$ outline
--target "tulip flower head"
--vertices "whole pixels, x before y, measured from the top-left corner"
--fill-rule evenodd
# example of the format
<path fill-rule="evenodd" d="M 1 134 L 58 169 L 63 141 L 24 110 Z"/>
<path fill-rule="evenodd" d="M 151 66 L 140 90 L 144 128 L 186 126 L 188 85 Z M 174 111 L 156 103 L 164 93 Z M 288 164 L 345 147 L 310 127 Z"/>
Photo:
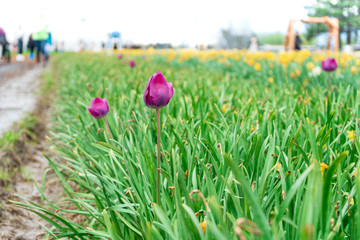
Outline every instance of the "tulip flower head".
<path fill-rule="evenodd" d="M 108 114 L 109 110 L 108 104 L 105 97 L 104 99 L 98 98 L 94 98 L 91 102 L 91 107 L 89 108 L 87 108 L 91 115 L 96 118 L 99 119 L 106 116 Z"/>
<path fill-rule="evenodd" d="M 118 59 L 122 59 L 123 58 L 123 54 L 119 54 L 118 57 Z"/>
<path fill-rule="evenodd" d="M 326 71 L 330 72 L 336 70 L 337 66 L 337 63 L 335 59 L 333 58 L 327 58 L 326 60 L 322 61 L 322 68 L 325 72 Z"/>
<path fill-rule="evenodd" d="M 132 68 L 135 67 L 136 64 L 134 60 L 132 60 L 129 62 L 129 66 Z"/>
<path fill-rule="evenodd" d="M 173 95 L 173 90 L 172 83 L 168 83 L 161 72 L 156 72 L 155 74 L 151 76 L 146 86 L 144 93 L 144 101 L 146 105 L 150 108 L 158 109 L 163 107 L 167 105 Z"/>

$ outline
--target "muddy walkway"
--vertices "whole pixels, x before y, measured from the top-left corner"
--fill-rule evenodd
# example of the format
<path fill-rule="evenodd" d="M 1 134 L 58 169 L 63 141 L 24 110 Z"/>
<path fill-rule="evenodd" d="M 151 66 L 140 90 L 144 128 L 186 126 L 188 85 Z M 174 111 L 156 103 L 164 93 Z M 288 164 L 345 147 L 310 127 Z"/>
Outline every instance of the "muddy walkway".
<path fill-rule="evenodd" d="M 13 124 L 23 118 L 25 113 L 34 111 L 37 99 L 36 94 L 38 89 L 40 76 L 43 70 L 43 68 L 36 66 L 29 68 L 23 65 L 9 64 L 10 65 L 0 66 L 0 89 L 0 137 L 6 131 L 10 129 Z M 13 76 L 15 77 L 8 77 Z"/>
<path fill-rule="evenodd" d="M 47 149 L 45 138 L 47 121 L 42 120 L 37 123 L 34 130 L 34 135 L 29 136 L 25 134 L 21 136 L 14 149 L 6 153 L 0 153 L 0 163 L 16 161 L 16 166 L 9 167 L 7 170 L 12 172 L 11 178 L 0 184 L 0 240 L 22 240 L 43 239 L 44 235 L 44 229 L 40 226 L 38 222 L 45 224 L 38 216 L 34 214 L 19 208 L 9 203 L 9 200 L 22 201 L 15 195 L 20 195 L 34 202 L 41 204 L 41 196 L 36 187 L 35 183 L 41 188 L 44 173 L 46 168 L 48 168 L 48 163 L 41 153 Z M 0 138 L 3 133 L 13 128 L 14 124 L 22 119 L 27 113 L 31 113 L 41 119 L 45 119 L 47 113 L 43 111 L 45 108 L 39 97 L 39 88 L 41 73 L 45 70 L 40 66 L 31 65 L 22 63 L 24 64 L 11 64 L 0 67 Z M 46 182 L 46 194 L 50 196 L 57 195 L 58 188 L 52 186 L 51 180 Z"/>

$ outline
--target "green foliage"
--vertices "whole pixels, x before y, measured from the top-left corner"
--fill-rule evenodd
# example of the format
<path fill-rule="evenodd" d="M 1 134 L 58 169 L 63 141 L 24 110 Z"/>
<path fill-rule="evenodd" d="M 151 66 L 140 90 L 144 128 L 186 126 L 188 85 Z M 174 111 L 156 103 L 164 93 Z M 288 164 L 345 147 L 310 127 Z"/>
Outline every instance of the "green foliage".
<path fill-rule="evenodd" d="M 219 64 L 215 61 L 201 62 L 191 58 L 180 63 L 175 61 L 167 62 L 161 57 L 136 58 L 136 67 L 132 68 L 115 58 L 97 54 L 62 54 L 52 60 L 57 73 L 53 80 L 59 84 L 59 94 L 56 100 L 52 138 L 61 157 L 65 162 L 47 158 L 61 182 L 67 199 L 61 205 L 52 203 L 43 195 L 47 205 L 41 206 L 31 201 L 17 204 L 38 214 L 54 227 L 47 229 L 52 238 L 78 239 L 236 239 L 240 236 L 249 239 L 355 239 L 360 235 L 359 178 L 354 176 L 354 170 L 359 174 L 359 145 L 357 137 L 350 139 L 346 131 L 353 130 L 356 137 L 360 132 L 358 127 L 360 94 L 357 90 L 357 79 L 346 69 L 339 74 L 333 73 L 334 93 L 326 95 L 327 77 L 324 73 L 317 77 L 311 76 L 304 66 L 312 59 L 306 59 L 301 66 L 293 63 L 285 67 L 273 61 L 261 60 L 261 71 L 256 71 L 242 61 L 229 60 L 224 64 Z M 155 111 L 147 108 L 143 102 L 143 91 L 150 76 L 157 71 L 162 71 L 165 77 L 174 87 L 174 96 L 167 107 L 161 109 L 162 134 L 161 139 L 162 162 L 161 203 L 154 204 L 156 197 L 156 128 Z M 95 119 L 89 114 L 86 108 L 94 97 L 106 97 L 111 110 L 107 118 L 113 139 L 109 139 L 104 121 Z M 287 76 L 295 68 L 301 69 L 301 73 L 294 79 Z M 320 163 L 325 163 L 330 167 L 321 174 Z M 81 216 L 80 222 L 69 217 L 69 213 Z M 206 231 L 202 232 L 203 223 L 206 218 Z M 274 78 L 273 84 L 267 81 L 268 76 Z"/>
<path fill-rule="evenodd" d="M 5 151 L 13 150 L 15 146 L 21 135 L 25 133 L 32 137 L 34 137 L 34 133 L 33 132 L 36 125 L 38 121 L 37 117 L 29 113 L 28 113 L 26 117 L 19 122 L 14 130 L 10 130 L 4 133 L 1 138 L 0 141 L 0 150 Z"/>
<path fill-rule="evenodd" d="M 318 34 L 328 32 L 328 28 L 325 24 L 311 23 L 305 23 L 306 27 L 306 31 L 305 36 L 307 40 L 311 40 L 315 38 Z"/>
<path fill-rule="evenodd" d="M 259 41 L 261 45 L 265 44 L 278 45 L 283 45 L 285 36 L 281 33 L 279 32 L 275 32 L 277 33 L 263 34 L 259 35 Z"/>
<path fill-rule="evenodd" d="M 348 35 L 347 43 L 350 44 L 352 39 L 351 35 L 351 31 L 358 30 L 360 27 L 360 0 L 317 0 L 315 4 L 312 6 L 307 7 L 308 15 L 312 17 L 321 17 L 326 16 L 338 18 L 340 27 L 340 33 L 346 31 Z M 320 32 L 327 32 L 326 26 L 318 24 L 308 24 L 308 30 L 307 35 L 308 39 L 312 38 L 316 34 Z"/>

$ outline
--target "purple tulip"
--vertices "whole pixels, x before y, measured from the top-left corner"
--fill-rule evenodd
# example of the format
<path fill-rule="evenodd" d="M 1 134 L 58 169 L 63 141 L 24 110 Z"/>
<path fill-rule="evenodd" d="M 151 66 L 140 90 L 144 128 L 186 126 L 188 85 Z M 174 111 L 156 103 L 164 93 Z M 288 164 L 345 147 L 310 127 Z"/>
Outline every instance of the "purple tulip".
<path fill-rule="evenodd" d="M 326 60 L 322 61 L 322 68 L 324 71 L 328 71 L 328 72 L 336 70 L 337 66 L 336 60 L 333 58 L 327 58 Z"/>
<path fill-rule="evenodd" d="M 161 72 L 156 72 L 155 74 L 151 76 L 146 86 L 146 88 L 144 92 L 144 101 L 146 105 L 150 108 L 158 109 L 167 105 L 173 95 L 173 90 L 172 83 L 168 83 Z"/>
<path fill-rule="evenodd" d="M 109 110 L 108 104 L 105 97 L 104 99 L 98 98 L 94 98 L 91 102 L 91 107 L 89 108 L 87 108 L 92 116 L 98 119 L 104 117 L 108 114 Z"/>
<path fill-rule="evenodd" d="M 134 60 L 132 60 L 129 62 L 129 66 L 133 68 L 133 66 L 134 68 L 136 64 Z"/>
<path fill-rule="evenodd" d="M 118 59 L 122 59 L 123 58 L 123 54 L 119 54 L 118 57 Z"/>

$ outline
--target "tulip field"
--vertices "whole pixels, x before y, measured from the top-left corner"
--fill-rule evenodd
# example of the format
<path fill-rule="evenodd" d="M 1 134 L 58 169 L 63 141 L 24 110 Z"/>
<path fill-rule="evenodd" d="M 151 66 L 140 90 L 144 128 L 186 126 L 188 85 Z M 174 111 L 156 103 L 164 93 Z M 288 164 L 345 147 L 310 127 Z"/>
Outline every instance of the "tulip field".
<path fill-rule="evenodd" d="M 49 138 L 53 147 L 51 153 L 46 156 L 64 191 L 59 199 L 53 201 L 42 195 L 43 204 L 39 205 L 30 201 L 16 202 L 17 205 L 36 213 L 50 224 L 43 226 L 51 239 L 256 239 L 360 239 L 360 143 L 360 94 L 358 90 L 360 77 L 360 57 L 347 54 L 303 51 L 283 53 L 210 50 L 206 51 L 186 50 L 123 50 L 111 53 L 62 53 L 52 57 L 51 76 L 57 90 L 54 100 L 52 123 Z M 330 65 L 322 66 L 322 61 L 329 57 L 336 59 Z M 45 173 L 43 186 L 38 186 L 43 193 L 47 177 Z"/>

